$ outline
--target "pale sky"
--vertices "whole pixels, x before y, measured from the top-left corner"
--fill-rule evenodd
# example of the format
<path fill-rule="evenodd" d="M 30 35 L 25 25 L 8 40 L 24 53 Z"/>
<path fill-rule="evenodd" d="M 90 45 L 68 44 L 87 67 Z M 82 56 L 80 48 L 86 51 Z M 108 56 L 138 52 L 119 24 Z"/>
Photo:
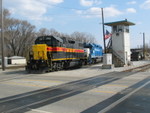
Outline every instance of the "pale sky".
<path fill-rule="evenodd" d="M 37 27 L 37 29 L 44 28 L 50 29 L 53 28 L 60 32 L 70 34 L 76 31 L 81 32 L 86 32 L 91 34 L 95 36 L 96 39 L 99 44 L 103 45 L 102 33 L 101 16 L 101 8 L 105 8 L 104 9 L 105 22 L 112 22 L 127 19 L 137 25 L 130 27 L 131 45 L 131 47 L 137 47 L 138 45 L 142 45 L 142 35 L 141 33 L 145 32 L 146 38 L 146 44 L 147 42 L 150 46 L 150 21 L 149 23 L 150 17 L 150 0 L 3 0 L 5 8 L 9 9 L 12 15 L 12 17 L 23 20 L 26 20 Z M 105 28 L 109 30 L 110 32 L 110 30 L 109 26 Z"/>

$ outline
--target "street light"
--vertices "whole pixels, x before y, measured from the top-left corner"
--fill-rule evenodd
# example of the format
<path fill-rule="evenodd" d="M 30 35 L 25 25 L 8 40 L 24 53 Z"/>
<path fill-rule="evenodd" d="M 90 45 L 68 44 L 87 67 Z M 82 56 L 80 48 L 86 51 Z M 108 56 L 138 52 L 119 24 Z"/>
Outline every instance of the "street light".
<path fill-rule="evenodd" d="M 143 31 L 143 59 L 145 59 L 145 33 Z"/>
<path fill-rule="evenodd" d="M 106 55 L 106 47 L 105 36 L 105 32 L 104 23 L 104 19 L 103 8 L 101 8 L 102 19 L 102 23 L 103 35 L 104 47 L 104 52 Z"/>
<path fill-rule="evenodd" d="M 1 11 L 1 47 L 2 61 L 2 68 L 3 72 L 5 70 L 5 66 L 4 63 L 5 65 L 4 56 L 4 41 L 3 28 L 3 4 L 2 0 L 0 0 L 0 5 L 1 9 L 0 7 Z"/>
<path fill-rule="evenodd" d="M 145 59 L 145 33 L 144 32 L 139 34 L 142 34 L 143 42 L 143 59 Z"/>

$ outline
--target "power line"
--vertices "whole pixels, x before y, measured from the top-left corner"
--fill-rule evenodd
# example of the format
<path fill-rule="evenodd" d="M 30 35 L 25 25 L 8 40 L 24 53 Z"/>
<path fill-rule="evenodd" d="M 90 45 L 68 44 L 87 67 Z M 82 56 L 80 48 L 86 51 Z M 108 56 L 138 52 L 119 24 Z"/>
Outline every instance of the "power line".
<path fill-rule="evenodd" d="M 56 16 L 68 16 L 66 17 L 70 16 L 74 16 L 72 17 L 77 16 L 75 15 L 84 16 L 90 16 L 94 15 L 97 16 L 101 16 L 101 14 L 76 14 L 76 15 L 74 14 L 61 14 L 63 15 L 57 14 L 49 14 L 47 15 Z"/>
<path fill-rule="evenodd" d="M 75 8 L 63 6 L 54 5 L 50 5 L 52 6 L 64 9 L 68 9 L 77 10 L 88 10 L 86 9 Z"/>
<path fill-rule="evenodd" d="M 62 6 L 54 5 L 50 5 L 52 6 L 64 9 L 68 9 L 81 11 L 85 11 L 89 9 L 90 8 L 83 9 L 71 7 Z M 96 14 L 95 12 L 95 14 L 84 12 L 80 14 L 77 15 L 83 16 L 87 16 L 94 15 L 101 16 L 101 14 L 100 13 Z M 74 14 L 68 15 L 70 14 L 64 15 L 63 13 L 63 16 L 76 16 Z M 54 14 L 50 14 L 48 15 L 60 16 L 62 15 Z"/>

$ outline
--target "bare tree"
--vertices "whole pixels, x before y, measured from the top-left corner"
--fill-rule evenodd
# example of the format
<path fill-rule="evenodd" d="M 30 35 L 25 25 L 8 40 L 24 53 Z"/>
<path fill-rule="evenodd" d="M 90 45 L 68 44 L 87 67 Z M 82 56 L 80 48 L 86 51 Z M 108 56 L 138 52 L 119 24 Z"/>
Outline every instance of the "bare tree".
<path fill-rule="evenodd" d="M 56 29 L 51 29 L 49 30 L 45 28 L 41 28 L 43 29 L 40 29 L 38 33 L 37 32 L 38 36 L 40 36 L 51 35 L 59 37 L 64 38 L 71 40 L 75 40 L 85 43 L 83 42 L 90 43 L 95 43 L 96 41 L 95 42 L 95 37 L 92 35 L 88 33 L 80 32 L 74 32 L 74 33 L 70 35 L 63 33 L 61 33 L 55 30 Z"/>
<path fill-rule="evenodd" d="M 95 37 L 92 35 L 88 33 L 80 32 L 73 32 L 75 33 L 71 34 L 71 37 L 75 39 L 76 40 L 81 41 L 79 42 L 91 43 L 95 43 L 96 41 L 95 42 Z"/>
<path fill-rule="evenodd" d="M 50 29 L 50 35 L 55 35 L 53 36 L 61 37 L 61 33 L 60 33 L 54 29 Z"/>
<path fill-rule="evenodd" d="M 35 26 L 33 26 L 29 23 L 27 21 L 23 21 L 16 19 L 11 18 L 11 19 L 6 20 L 8 21 L 7 26 L 5 26 L 5 38 L 6 46 L 9 52 L 8 51 L 8 56 L 16 55 L 17 56 L 25 56 L 25 52 L 26 53 L 33 42 L 34 41 L 34 37 L 33 39 L 35 33 L 34 30 L 35 30 Z"/>
<path fill-rule="evenodd" d="M 39 29 L 39 31 L 37 33 L 38 36 L 41 36 L 52 35 L 60 37 L 61 33 L 60 33 L 54 29 L 50 29 L 43 28 Z"/>
<path fill-rule="evenodd" d="M 54 29 L 50 29 L 42 28 L 38 31 L 37 35 L 38 33 L 38 36 L 43 36 L 50 35 L 59 37 L 64 38 L 65 37 L 66 38 L 70 38 L 70 35 L 58 32 L 58 31 Z"/>
<path fill-rule="evenodd" d="M 39 29 L 39 31 L 37 32 L 37 36 L 41 36 L 50 35 L 50 30 L 49 30 L 45 28 L 43 28 Z"/>
<path fill-rule="evenodd" d="M 5 44 L 3 45 L 5 45 L 4 50 L 5 48 L 5 55 L 8 56 L 16 55 L 19 56 L 26 56 L 26 54 L 29 50 L 29 49 L 34 41 L 36 39 L 32 38 L 35 36 L 35 26 L 32 25 L 26 21 L 24 21 L 16 19 L 10 17 L 11 14 L 10 13 L 7 9 L 4 9 L 3 13 L 4 15 L 4 40 Z"/>

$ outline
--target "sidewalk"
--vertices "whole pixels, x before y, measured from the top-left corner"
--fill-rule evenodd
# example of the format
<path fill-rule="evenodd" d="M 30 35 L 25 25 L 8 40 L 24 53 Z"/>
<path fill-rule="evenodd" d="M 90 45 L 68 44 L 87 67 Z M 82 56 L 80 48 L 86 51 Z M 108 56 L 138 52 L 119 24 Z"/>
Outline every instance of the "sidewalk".
<path fill-rule="evenodd" d="M 27 65 L 25 64 L 17 64 L 15 65 L 8 65 L 4 68 L 9 69 L 14 69 L 19 68 L 23 68 Z M 2 66 L 0 64 L 0 69 L 2 69 Z"/>

